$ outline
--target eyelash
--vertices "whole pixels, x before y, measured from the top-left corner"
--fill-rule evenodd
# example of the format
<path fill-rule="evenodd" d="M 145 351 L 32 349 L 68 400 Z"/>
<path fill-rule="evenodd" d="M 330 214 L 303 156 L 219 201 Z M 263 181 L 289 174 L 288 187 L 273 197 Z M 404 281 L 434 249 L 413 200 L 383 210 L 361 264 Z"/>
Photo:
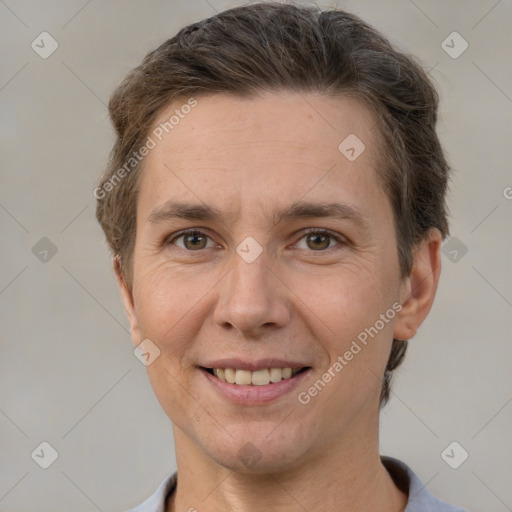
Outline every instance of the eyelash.
<path fill-rule="evenodd" d="M 324 235 L 328 236 L 336 241 L 340 245 L 347 245 L 347 240 L 341 236 L 331 231 L 326 229 L 312 228 L 307 228 L 303 233 L 301 237 L 298 241 L 302 240 L 306 236 L 310 234 Z M 211 239 L 207 234 L 197 229 L 188 229 L 179 233 L 171 239 L 167 239 L 166 245 L 171 244 L 177 240 L 191 234 L 198 234 L 203 235 Z M 316 251 L 312 250 L 309 252 L 326 252 L 336 247 L 328 247 L 328 248 Z M 186 251 L 190 253 L 197 252 L 201 252 L 206 249 L 200 249 L 196 251 L 185 249 L 178 247 L 180 249 Z"/>

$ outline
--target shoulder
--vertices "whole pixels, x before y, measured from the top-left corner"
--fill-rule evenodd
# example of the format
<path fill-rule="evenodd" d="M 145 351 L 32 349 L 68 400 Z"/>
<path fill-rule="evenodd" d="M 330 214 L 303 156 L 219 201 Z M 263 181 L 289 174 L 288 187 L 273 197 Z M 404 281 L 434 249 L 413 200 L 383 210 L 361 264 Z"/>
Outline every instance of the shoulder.
<path fill-rule="evenodd" d="M 465 510 L 442 501 L 433 496 L 419 478 L 406 464 L 399 460 L 391 457 L 381 456 L 381 460 L 384 465 L 398 487 L 409 495 L 408 503 L 404 512 L 466 512 Z"/>
<path fill-rule="evenodd" d="M 167 498 L 175 489 L 177 481 L 177 471 L 164 479 L 160 484 L 152 495 L 145 501 L 136 507 L 126 512 L 165 512 Z"/>

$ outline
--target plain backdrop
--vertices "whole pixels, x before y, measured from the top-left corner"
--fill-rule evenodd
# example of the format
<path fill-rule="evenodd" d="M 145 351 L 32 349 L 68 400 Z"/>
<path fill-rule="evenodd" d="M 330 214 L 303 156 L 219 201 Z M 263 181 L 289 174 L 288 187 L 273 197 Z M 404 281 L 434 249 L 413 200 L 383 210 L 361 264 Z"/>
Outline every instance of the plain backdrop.
<path fill-rule="evenodd" d="M 135 357 L 103 235 L 95 220 L 93 188 L 106 162 L 113 138 L 105 107 L 111 92 L 129 70 L 140 63 L 142 57 L 185 25 L 242 3 L 222 0 L 163 1 L 0 0 L 0 116 L 1 158 L 0 216 L 1 239 L 0 288 L 0 512 L 123 511 L 143 501 L 175 467 L 171 424 L 153 395 L 144 367 Z M 411 341 L 406 361 L 395 377 L 394 393 L 381 416 L 381 452 L 407 461 L 434 495 L 472 511 L 501 512 L 512 510 L 512 438 L 511 323 L 512 313 L 511 261 L 512 179 L 510 164 L 512 95 L 511 50 L 512 5 L 509 0 L 338 1 L 338 6 L 361 16 L 384 33 L 398 47 L 417 56 L 438 85 L 441 96 L 439 133 L 454 172 L 449 199 L 452 238 L 444 244 L 442 276 L 434 309 L 416 337 Z M 47 31 L 59 47 L 45 59 L 30 45 Z M 48 470 L 40 467 L 36 453 L 52 453 L 46 442 L 59 454 Z M 455 470 L 442 458 L 443 452 L 459 463 L 466 451 L 469 457 Z M 45 52 L 54 44 L 46 35 Z M 468 48 L 455 58 L 467 41 Z"/>

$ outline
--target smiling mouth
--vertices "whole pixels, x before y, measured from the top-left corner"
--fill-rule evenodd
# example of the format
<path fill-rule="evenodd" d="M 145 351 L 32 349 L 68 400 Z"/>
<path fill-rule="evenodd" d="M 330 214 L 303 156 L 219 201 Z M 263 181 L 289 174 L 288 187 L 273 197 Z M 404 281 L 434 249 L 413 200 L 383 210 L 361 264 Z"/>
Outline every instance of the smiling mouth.
<path fill-rule="evenodd" d="M 261 386 L 279 382 L 283 380 L 291 379 L 300 373 L 311 368 L 308 366 L 300 368 L 267 368 L 254 371 L 236 369 L 232 368 L 207 368 L 201 367 L 202 370 L 224 382 L 244 386 Z"/>

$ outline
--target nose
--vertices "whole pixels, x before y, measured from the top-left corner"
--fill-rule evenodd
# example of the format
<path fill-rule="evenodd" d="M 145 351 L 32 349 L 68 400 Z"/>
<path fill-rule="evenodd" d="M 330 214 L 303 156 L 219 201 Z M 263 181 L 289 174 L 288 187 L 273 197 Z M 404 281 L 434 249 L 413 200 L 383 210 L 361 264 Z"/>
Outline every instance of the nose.
<path fill-rule="evenodd" d="M 289 291 L 283 282 L 281 276 L 277 277 L 277 272 L 272 266 L 267 255 L 264 250 L 255 261 L 248 263 L 238 253 L 234 253 L 231 263 L 231 270 L 222 281 L 214 314 L 215 323 L 225 329 L 235 329 L 245 337 L 257 338 L 274 329 L 285 326 L 290 320 Z"/>

